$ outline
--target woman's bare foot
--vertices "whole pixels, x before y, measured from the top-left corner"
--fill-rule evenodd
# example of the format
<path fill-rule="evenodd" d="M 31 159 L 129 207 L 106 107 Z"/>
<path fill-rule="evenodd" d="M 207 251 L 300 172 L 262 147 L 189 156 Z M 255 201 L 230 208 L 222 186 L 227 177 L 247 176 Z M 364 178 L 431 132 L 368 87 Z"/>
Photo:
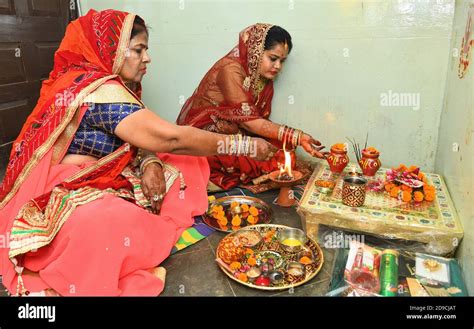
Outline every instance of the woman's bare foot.
<path fill-rule="evenodd" d="M 57 292 L 54 290 L 50 288 L 37 292 L 30 292 L 26 295 L 24 296 L 35 297 L 60 297 L 61 295 Z"/>
<path fill-rule="evenodd" d="M 60 297 L 60 294 L 54 290 L 52 289 L 45 289 L 44 292 L 45 292 L 45 296 L 50 297 Z"/>
<path fill-rule="evenodd" d="M 149 270 L 152 274 L 158 278 L 165 284 L 166 270 L 164 267 L 156 267 Z"/>
<path fill-rule="evenodd" d="M 54 290 L 50 288 L 46 289 L 45 289 L 39 292 L 30 292 L 29 296 L 43 296 L 60 297 L 60 294 Z M 23 275 L 27 275 L 35 277 L 36 277 L 40 276 L 38 272 L 34 272 L 30 270 L 26 269 L 23 270 Z"/>

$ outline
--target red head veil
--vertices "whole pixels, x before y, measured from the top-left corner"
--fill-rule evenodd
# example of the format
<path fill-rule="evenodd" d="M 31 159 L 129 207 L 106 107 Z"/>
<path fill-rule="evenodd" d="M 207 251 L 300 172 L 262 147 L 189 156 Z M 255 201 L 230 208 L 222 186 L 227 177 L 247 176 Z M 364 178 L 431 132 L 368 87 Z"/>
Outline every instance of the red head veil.
<path fill-rule="evenodd" d="M 82 99 L 108 80 L 113 79 L 123 84 L 118 74 L 122 68 L 129 43 L 135 15 L 114 10 L 107 10 L 99 12 L 91 9 L 86 15 L 70 23 L 59 48 L 55 54 L 54 67 L 48 79 L 43 83 L 38 103 L 28 118 L 19 135 L 13 144 L 10 158 L 4 180 L 0 189 L 0 210 L 15 194 L 21 185 L 47 152 L 54 148 L 53 162 L 59 160 L 54 158 L 65 146 L 57 141 L 71 122 L 77 112 Z M 140 99 L 140 85 L 135 96 Z"/>

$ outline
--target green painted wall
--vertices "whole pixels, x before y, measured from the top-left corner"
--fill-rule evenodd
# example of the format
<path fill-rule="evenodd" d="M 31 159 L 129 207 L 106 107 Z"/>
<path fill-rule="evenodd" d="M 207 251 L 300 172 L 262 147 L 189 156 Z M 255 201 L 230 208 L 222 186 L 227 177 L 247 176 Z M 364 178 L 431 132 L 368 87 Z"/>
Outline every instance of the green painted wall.
<path fill-rule="evenodd" d="M 463 224 L 465 234 L 457 255 L 462 264 L 466 281 L 471 295 L 474 295 L 474 203 L 473 184 L 474 170 L 473 161 L 474 151 L 473 142 L 474 136 L 473 117 L 474 105 L 473 101 L 474 87 L 473 81 L 474 77 L 474 67 L 472 63 L 468 70 L 467 75 L 462 79 L 458 78 L 459 51 L 466 26 L 469 3 L 474 1 L 457 1 L 453 25 L 453 35 L 451 45 L 451 53 L 448 70 L 444 105 L 441 117 L 441 123 L 439 131 L 439 141 L 436 159 L 436 171 L 444 176 L 449 190 Z M 453 152 L 453 143 L 459 144 L 459 151 Z"/>
<path fill-rule="evenodd" d="M 144 101 L 154 112 L 171 121 L 175 120 L 184 100 L 190 96 L 207 70 L 236 44 L 239 30 L 256 22 L 268 22 L 283 26 L 293 35 L 294 47 L 284 71 L 276 83 L 272 120 L 304 129 L 328 146 L 337 142 L 345 142 L 345 136 L 356 137 L 362 144 L 368 131 L 371 144 L 381 149 L 384 166 L 396 165 L 401 162 L 420 165 L 426 171 L 434 170 L 437 138 L 445 85 L 454 6 L 454 0 L 430 1 L 409 0 L 383 1 L 317 1 L 283 0 L 251 1 L 244 0 L 224 1 L 176 0 L 172 1 L 154 0 L 82 0 L 83 14 L 92 7 L 98 10 L 113 8 L 134 12 L 142 16 L 151 27 L 150 48 L 153 61 L 144 82 Z M 381 97 L 392 92 L 392 96 L 414 96 L 408 106 L 398 106 L 393 102 L 381 107 Z"/>

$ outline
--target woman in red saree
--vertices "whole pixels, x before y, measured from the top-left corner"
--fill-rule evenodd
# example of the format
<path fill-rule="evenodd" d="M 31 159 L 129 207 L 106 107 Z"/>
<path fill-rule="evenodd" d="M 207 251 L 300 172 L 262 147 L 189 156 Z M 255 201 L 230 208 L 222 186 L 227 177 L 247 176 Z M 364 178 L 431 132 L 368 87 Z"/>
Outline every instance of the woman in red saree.
<path fill-rule="evenodd" d="M 321 158 L 325 158 L 325 153 L 319 152 L 324 148 L 321 143 L 300 130 L 273 123 L 268 119 L 271 113 L 271 105 L 273 94 L 273 81 L 280 72 L 285 61 L 292 47 L 291 37 L 286 30 L 274 25 L 258 23 L 247 28 L 240 33 L 238 45 L 225 56 L 214 64 L 202 80 L 194 93 L 185 103 L 177 120 L 178 125 L 188 125 L 210 131 L 224 133 L 237 133 L 255 135 L 268 139 L 281 148 L 285 144 L 286 149 L 292 149 L 300 145 L 311 155 Z M 250 158 L 220 155 L 208 157 L 209 164 L 211 169 L 211 182 L 226 190 L 241 184 L 247 184 L 253 179 L 277 169 L 277 156 L 269 161 L 256 161 Z"/>
<path fill-rule="evenodd" d="M 148 32 L 142 19 L 133 14 L 111 10 L 99 12 L 91 10 L 88 14 L 72 22 L 67 28 L 65 36 L 55 56 L 54 67 L 48 80 L 43 83 L 38 104 L 28 118 L 13 146 L 5 177 L 0 188 L 0 235 L 3 239 L 0 251 L 0 272 L 5 286 L 11 294 L 22 295 L 50 291 L 63 296 L 101 295 L 106 296 L 131 295 L 158 295 L 164 288 L 164 269 L 157 267 L 168 255 L 182 232 L 193 223 L 193 217 L 206 211 L 209 168 L 205 156 L 217 154 L 222 143 L 229 144 L 229 136 L 205 132 L 191 127 L 180 127 L 165 121 L 144 106 L 141 100 L 141 80 L 150 61 L 148 54 Z M 270 154 L 271 148 L 263 139 L 245 142 L 255 147 L 253 154 L 262 159 Z M 242 143 L 232 136 L 228 153 L 244 155 Z M 130 90 L 125 83 L 135 86 Z"/>

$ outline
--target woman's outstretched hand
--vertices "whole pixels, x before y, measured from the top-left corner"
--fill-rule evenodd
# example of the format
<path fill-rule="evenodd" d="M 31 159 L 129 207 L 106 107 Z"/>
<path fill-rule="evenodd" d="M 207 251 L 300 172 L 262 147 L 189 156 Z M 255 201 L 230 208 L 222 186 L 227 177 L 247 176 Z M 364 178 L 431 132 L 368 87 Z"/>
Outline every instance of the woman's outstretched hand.
<path fill-rule="evenodd" d="M 326 159 L 329 154 L 329 152 L 320 152 L 321 150 L 325 148 L 326 147 L 322 145 L 320 141 L 314 139 L 314 138 L 307 134 L 303 134 L 301 138 L 301 145 L 306 152 L 312 156 L 315 157 L 322 159 Z"/>
<path fill-rule="evenodd" d="M 261 138 L 252 138 L 253 144 L 251 147 L 251 150 L 249 156 L 253 158 L 258 161 L 266 161 L 272 159 L 275 154 L 278 150 L 274 145 Z"/>
<path fill-rule="evenodd" d="M 163 169 L 160 164 L 156 163 L 151 163 L 145 167 L 144 172 L 142 178 L 141 184 L 144 195 L 150 200 L 153 213 L 158 214 L 160 213 L 162 203 L 164 199 L 166 192 L 166 183 L 165 178 L 163 173 Z"/>

